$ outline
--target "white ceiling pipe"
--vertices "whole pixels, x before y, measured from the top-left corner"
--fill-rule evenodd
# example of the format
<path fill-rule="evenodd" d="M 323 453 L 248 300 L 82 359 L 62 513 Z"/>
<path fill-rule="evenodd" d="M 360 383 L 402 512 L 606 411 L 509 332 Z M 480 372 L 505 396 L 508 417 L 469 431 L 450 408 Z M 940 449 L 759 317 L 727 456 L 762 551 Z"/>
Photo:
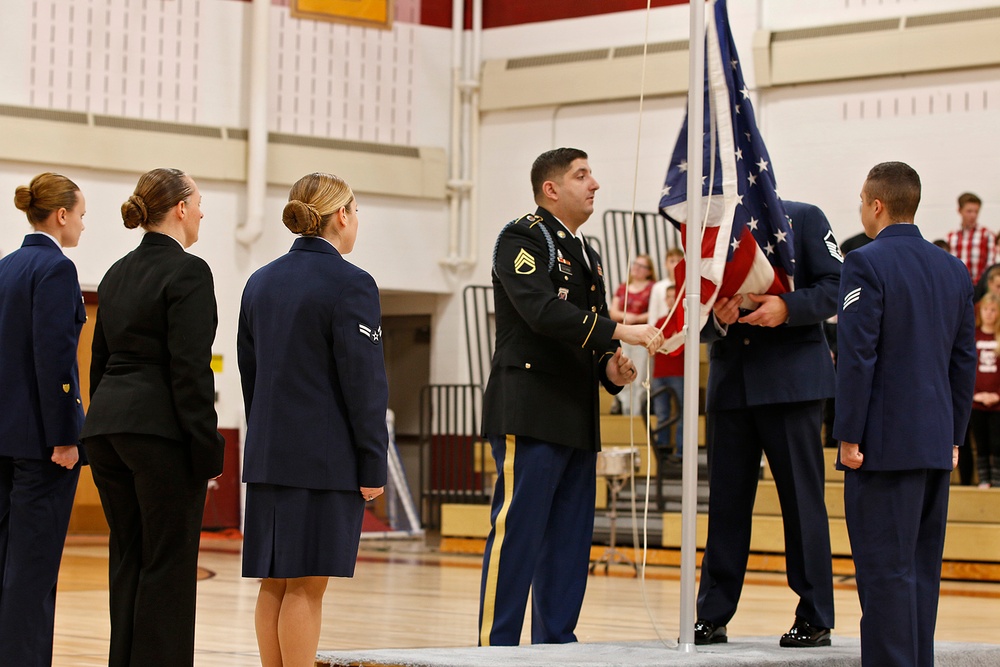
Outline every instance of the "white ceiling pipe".
<path fill-rule="evenodd" d="M 263 229 L 267 182 L 267 159 L 268 129 L 267 125 L 268 89 L 269 22 L 272 0 L 253 0 L 252 11 L 250 50 L 248 139 L 247 158 L 247 217 L 236 229 L 236 240 L 245 245 L 251 245 L 261 236 Z"/>

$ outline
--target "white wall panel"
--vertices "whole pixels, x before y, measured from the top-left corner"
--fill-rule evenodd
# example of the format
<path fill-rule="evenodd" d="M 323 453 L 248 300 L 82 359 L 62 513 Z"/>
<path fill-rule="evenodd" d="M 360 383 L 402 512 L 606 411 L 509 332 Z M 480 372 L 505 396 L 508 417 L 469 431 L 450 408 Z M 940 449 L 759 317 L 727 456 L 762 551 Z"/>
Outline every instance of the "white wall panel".
<path fill-rule="evenodd" d="M 762 27 L 771 30 L 779 30 L 826 25 L 891 17 L 998 6 L 997 0 L 793 0 L 760 0 L 762 5 Z"/>

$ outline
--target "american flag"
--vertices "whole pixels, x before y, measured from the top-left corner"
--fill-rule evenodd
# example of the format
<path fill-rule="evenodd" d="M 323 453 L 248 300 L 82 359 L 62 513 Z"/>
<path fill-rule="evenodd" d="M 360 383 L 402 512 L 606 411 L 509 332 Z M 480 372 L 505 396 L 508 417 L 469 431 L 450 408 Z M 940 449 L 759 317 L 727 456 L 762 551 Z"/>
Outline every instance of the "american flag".
<path fill-rule="evenodd" d="M 750 293 L 777 294 L 793 290 L 794 267 L 792 230 L 778 195 L 770 158 L 756 125 L 753 111 L 728 22 L 726 0 L 715 0 L 711 11 L 706 13 L 706 70 L 703 167 L 702 216 L 708 213 L 702 237 L 701 327 L 705 324 L 717 298 Z M 682 237 L 686 238 L 687 196 L 687 140 L 689 119 L 685 118 L 667 173 L 660 201 L 660 212 L 681 230 Z M 683 262 L 675 271 L 679 286 L 684 282 Z M 744 307 L 754 307 L 744 298 Z"/>

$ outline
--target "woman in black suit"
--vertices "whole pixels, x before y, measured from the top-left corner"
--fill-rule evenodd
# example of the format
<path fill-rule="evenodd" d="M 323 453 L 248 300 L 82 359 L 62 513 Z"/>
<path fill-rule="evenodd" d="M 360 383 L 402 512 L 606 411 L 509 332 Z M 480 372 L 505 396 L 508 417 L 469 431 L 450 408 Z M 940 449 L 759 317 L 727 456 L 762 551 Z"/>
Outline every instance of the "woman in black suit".
<path fill-rule="evenodd" d="M 247 283 L 242 299 L 237 348 L 248 424 L 244 452 L 244 479 L 247 483 L 243 576 L 262 579 L 254 619 L 263 667 L 313 667 L 321 626 L 322 599 L 330 576 L 352 577 L 356 561 L 365 502 L 381 495 L 386 479 L 387 426 L 385 422 L 388 392 L 382 351 L 378 287 L 371 276 L 342 257 L 354 247 L 358 226 L 357 203 L 348 185 L 335 175 L 316 173 L 303 177 L 292 188 L 283 215 L 284 225 L 300 236 L 285 255 L 256 271 Z"/>
<path fill-rule="evenodd" d="M 177 169 L 155 169 L 140 177 L 134 193 L 121 207 L 126 228 L 142 227 L 146 231 L 139 246 L 111 267 L 100 284 L 91 371 L 91 402 L 82 435 L 110 530 L 109 546 L 111 637 L 109 666 L 180 667 L 193 664 L 198 547 L 208 480 L 222 472 L 223 439 L 217 431 L 211 351 L 218 321 L 211 270 L 203 260 L 184 251 L 197 240 L 202 213 L 199 189 L 192 179 Z"/>

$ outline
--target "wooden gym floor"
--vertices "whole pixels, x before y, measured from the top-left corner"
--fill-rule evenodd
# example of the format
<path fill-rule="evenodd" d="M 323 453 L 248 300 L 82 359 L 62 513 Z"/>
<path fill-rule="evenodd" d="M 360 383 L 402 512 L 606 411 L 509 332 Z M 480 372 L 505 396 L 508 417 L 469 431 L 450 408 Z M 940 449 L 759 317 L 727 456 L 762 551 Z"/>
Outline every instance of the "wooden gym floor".
<path fill-rule="evenodd" d="M 472 646 L 476 641 L 480 558 L 472 555 L 442 555 L 422 541 L 364 541 L 354 579 L 332 579 L 325 600 L 320 650 L 368 648 L 443 647 Z M 240 578 L 239 540 L 207 539 L 203 539 L 200 561 L 204 576 L 199 585 L 195 665 L 199 667 L 239 667 L 259 665 L 253 627 L 253 610 L 259 582 Z M 678 637 L 679 569 L 659 566 L 647 568 L 644 603 L 643 588 L 628 568 L 617 566 L 611 574 L 592 576 L 577 634 L 581 642 L 656 640 L 654 621 L 665 639 Z M 81 667 L 106 665 L 109 630 L 107 590 L 107 546 L 101 539 L 70 538 L 65 551 L 58 590 L 54 667 Z M 1000 609 L 1000 583 L 943 583 L 937 635 L 938 640 L 1000 643 L 996 630 Z M 778 636 L 790 626 L 796 601 L 780 574 L 749 574 L 738 614 L 729 625 L 730 636 Z M 852 579 L 838 579 L 836 589 L 837 627 L 833 636 L 857 637 L 860 612 Z"/>

